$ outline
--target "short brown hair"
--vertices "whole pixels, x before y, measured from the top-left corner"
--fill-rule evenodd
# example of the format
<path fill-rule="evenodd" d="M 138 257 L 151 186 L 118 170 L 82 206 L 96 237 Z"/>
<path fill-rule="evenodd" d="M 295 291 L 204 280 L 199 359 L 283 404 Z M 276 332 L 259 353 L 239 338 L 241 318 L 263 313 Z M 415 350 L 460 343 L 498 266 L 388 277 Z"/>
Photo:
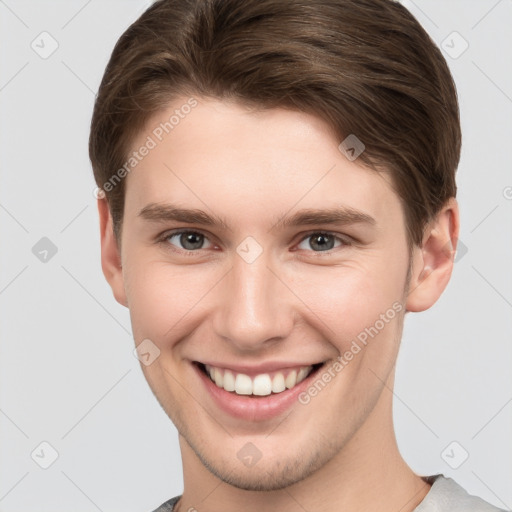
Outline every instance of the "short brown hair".
<path fill-rule="evenodd" d="M 388 170 L 404 210 L 409 244 L 421 245 L 424 226 L 456 192 L 455 173 L 460 158 L 461 134 L 456 88 L 446 62 L 439 49 L 419 23 L 405 7 L 393 0 L 157 0 L 122 34 L 113 51 L 98 91 L 91 124 L 89 151 L 96 183 L 101 188 L 126 161 L 132 143 L 152 115 L 165 108 L 177 97 L 194 96 L 234 101 L 260 109 L 279 107 L 290 108 L 320 117 L 333 129 L 340 142 L 352 133 L 364 143 L 365 150 L 359 157 L 361 162 L 376 170 Z M 124 207 L 124 179 L 109 191 L 105 190 L 114 225 L 114 231 L 119 241 Z"/>

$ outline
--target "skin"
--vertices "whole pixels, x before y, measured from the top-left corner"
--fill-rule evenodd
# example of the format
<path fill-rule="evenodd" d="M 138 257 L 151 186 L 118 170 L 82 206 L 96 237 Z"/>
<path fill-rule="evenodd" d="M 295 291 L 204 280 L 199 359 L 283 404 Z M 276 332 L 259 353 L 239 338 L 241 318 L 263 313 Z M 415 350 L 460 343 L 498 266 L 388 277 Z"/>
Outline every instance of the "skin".
<path fill-rule="evenodd" d="M 352 163 L 337 149 L 340 142 L 320 118 L 284 109 L 255 112 L 235 103 L 198 98 L 199 104 L 127 175 L 125 205 L 120 247 L 114 236 L 107 201 L 99 198 L 102 268 L 117 301 L 129 308 L 136 345 L 148 338 L 161 350 L 153 364 L 140 366 L 156 398 L 179 431 L 185 489 L 177 510 L 220 511 L 262 511 L 413 510 L 431 488 L 406 465 L 397 448 L 392 419 L 392 394 L 394 369 L 406 311 L 423 311 L 434 305 L 450 279 L 459 224 L 458 204 L 452 198 L 425 229 L 423 244 L 409 255 L 402 207 L 388 176 L 362 167 L 356 159 Z M 331 382 L 306 405 L 297 403 L 279 417 L 263 421 L 240 420 L 223 412 L 213 403 L 192 366 L 192 361 L 218 361 L 251 365 L 275 360 L 304 363 L 334 360 L 349 349 L 353 340 L 397 302 L 404 307 Z M 323 208 L 346 206 L 372 216 L 374 224 L 324 224 L 276 228 L 276 221 L 303 208 Z M 196 208 L 225 218 L 229 228 L 143 219 L 138 213 L 150 203 L 172 203 L 184 208 Z M 138 148 L 155 127 L 188 99 L 184 97 L 153 117 L 132 146 Z M 250 235 L 264 251 L 250 264 L 236 252 L 239 245 Z M 261 459 L 250 468 L 241 463 L 236 453 L 250 441 L 261 452 Z M 196 232 L 195 248 L 173 235 L 168 232 L 181 227 Z M 319 248 L 317 231 L 338 235 L 324 251 Z"/>

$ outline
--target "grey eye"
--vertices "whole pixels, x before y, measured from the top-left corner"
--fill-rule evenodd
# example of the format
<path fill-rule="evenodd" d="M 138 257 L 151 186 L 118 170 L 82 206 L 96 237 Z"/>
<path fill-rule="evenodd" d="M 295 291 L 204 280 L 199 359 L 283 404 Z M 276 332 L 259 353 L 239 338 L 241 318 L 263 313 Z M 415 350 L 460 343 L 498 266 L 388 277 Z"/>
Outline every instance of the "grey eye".
<path fill-rule="evenodd" d="M 166 240 L 173 245 L 176 245 L 170 241 L 175 237 L 179 237 L 178 240 L 180 245 L 182 246 L 178 248 L 188 251 L 193 251 L 204 248 L 202 246 L 204 242 L 207 238 L 202 234 L 198 232 L 192 231 L 180 231 L 182 232 L 173 233 L 168 236 Z"/>
<path fill-rule="evenodd" d="M 298 247 L 306 250 L 312 249 L 316 252 L 327 251 L 333 249 L 336 240 L 341 240 L 333 234 L 321 232 L 313 233 L 306 236 L 301 243 L 301 244 L 305 243 L 308 239 L 311 240 L 308 247 Z"/>

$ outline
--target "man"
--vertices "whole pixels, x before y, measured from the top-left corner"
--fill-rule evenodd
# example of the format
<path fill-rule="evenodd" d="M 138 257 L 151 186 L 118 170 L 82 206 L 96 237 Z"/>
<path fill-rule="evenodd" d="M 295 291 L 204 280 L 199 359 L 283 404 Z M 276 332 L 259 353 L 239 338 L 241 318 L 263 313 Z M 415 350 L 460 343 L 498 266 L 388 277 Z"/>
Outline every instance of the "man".
<path fill-rule="evenodd" d="M 423 312 L 436 302 L 449 282 L 459 229 L 455 179 L 461 140 L 456 90 L 448 68 L 436 45 L 404 7 L 390 0 L 158 0 L 122 35 L 113 52 L 98 94 L 91 127 L 90 155 L 98 188 L 103 270 L 117 301 L 129 308 L 142 370 L 155 396 L 179 431 L 185 492 L 162 505 L 157 511 L 369 511 L 497 511 L 495 507 L 467 494 L 456 482 L 441 475 L 419 476 L 408 467 L 398 451 L 391 418 L 394 371 L 406 312 Z"/>

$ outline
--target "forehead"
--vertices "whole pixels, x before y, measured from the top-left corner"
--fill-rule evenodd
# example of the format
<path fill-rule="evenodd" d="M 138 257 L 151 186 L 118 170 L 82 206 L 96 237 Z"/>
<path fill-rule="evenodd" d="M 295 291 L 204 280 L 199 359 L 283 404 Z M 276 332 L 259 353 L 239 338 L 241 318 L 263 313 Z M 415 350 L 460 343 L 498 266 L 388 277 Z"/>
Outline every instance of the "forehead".
<path fill-rule="evenodd" d="M 194 208 L 208 207 L 219 212 L 244 211 L 251 222 L 267 213 L 274 219 L 281 214 L 294 208 L 343 206 L 364 211 L 377 219 L 387 213 L 401 213 L 400 201 L 392 188 L 389 175 L 365 168 L 356 160 L 351 162 L 338 147 L 340 142 L 326 123 L 319 118 L 305 113 L 281 108 L 253 111 L 237 103 L 197 98 L 194 107 L 183 107 L 190 104 L 189 98 L 182 97 L 152 117 L 134 141 L 132 151 L 137 151 L 144 145 L 151 147 L 127 176 L 126 209 L 142 207 L 149 202 L 180 202 Z"/>

